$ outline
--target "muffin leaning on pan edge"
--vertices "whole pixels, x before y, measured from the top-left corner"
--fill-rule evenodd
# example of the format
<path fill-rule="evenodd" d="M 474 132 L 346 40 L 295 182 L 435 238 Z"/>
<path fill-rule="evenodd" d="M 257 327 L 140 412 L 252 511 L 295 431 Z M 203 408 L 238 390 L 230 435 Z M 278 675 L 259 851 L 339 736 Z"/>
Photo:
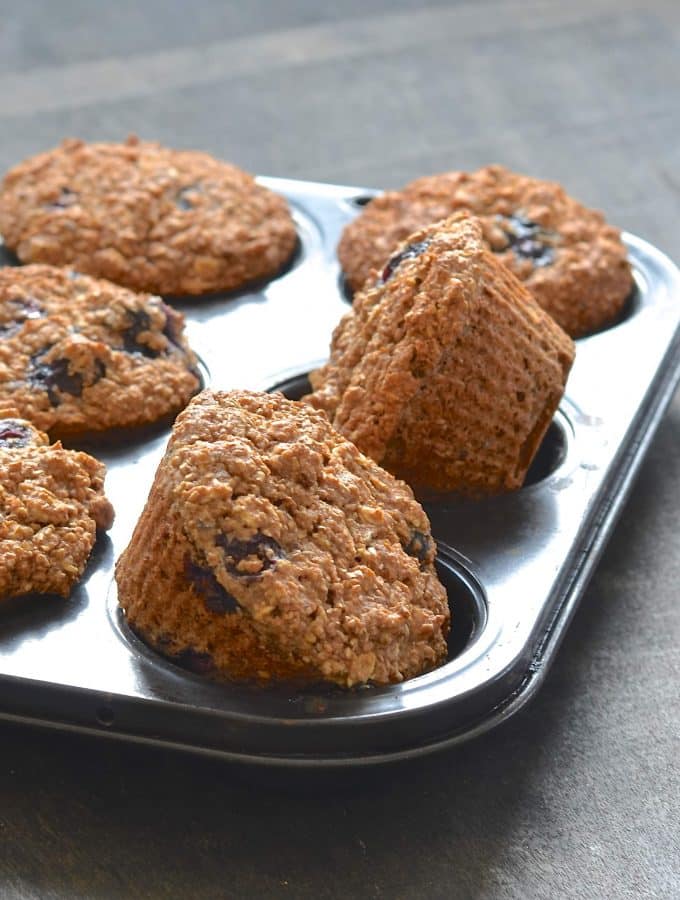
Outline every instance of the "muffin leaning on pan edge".
<path fill-rule="evenodd" d="M 325 411 L 334 426 L 365 453 L 414 488 L 476 495 L 497 493 L 519 488 L 561 399 L 574 355 L 574 344 L 549 315 L 542 310 L 515 275 L 487 248 L 479 221 L 463 212 L 412 234 L 387 262 L 377 283 L 361 291 L 333 334 L 329 362 L 309 376 L 314 391 L 302 400 Z"/>

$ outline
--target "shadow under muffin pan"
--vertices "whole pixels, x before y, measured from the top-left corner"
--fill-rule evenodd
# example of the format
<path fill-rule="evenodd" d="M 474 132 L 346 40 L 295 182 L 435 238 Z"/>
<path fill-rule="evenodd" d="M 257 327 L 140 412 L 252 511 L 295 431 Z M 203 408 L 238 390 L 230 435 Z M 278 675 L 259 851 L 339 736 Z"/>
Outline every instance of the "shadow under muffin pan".
<path fill-rule="evenodd" d="M 580 342 L 564 399 L 522 490 L 477 501 L 446 495 L 422 498 L 439 548 L 437 569 L 449 595 L 453 619 L 448 661 L 439 668 L 400 684 L 342 689 L 336 686 L 283 683 L 271 687 L 209 680 L 155 654 L 130 631 L 117 604 L 113 568 L 140 515 L 169 434 L 169 428 L 141 432 L 128 442 L 101 438 L 90 448 L 108 467 L 106 491 L 117 512 L 113 529 L 98 540 L 85 575 L 68 600 L 32 597 L 3 603 L 0 615 L 0 718 L 190 751 L 250 763 L 304 767 L 363 765 L 413 757 L 461 742 L 503 721 L 531 698 L 542 683 L 628 493 L 636 473 L 680 377 L 680 273 L 666 257 L 641 239 L 624 235 L 637 284 L 625 321 Z M 360 211 L 365 189 L 263 177 L 261 182 L 289 198 L 298 229 L 299 249 L 290 266 L 273 281 L 230 294 L 168 300 L 185 314 L 187 337 L 204 364 L 203 379 L 212 388 L 283 389 L 293 397 L 306 391 L 306 374 L 326 358 L 333 329 L 346 310 L 335 249 L 342 228 Z"/>

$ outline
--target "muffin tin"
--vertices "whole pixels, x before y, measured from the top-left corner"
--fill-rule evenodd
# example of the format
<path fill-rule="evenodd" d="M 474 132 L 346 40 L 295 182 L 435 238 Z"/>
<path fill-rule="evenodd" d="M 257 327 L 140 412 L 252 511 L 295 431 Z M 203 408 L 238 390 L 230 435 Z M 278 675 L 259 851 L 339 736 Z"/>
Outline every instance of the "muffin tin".
<path fill-rule="evenodd" d="M 298 766 L 345 766 L 407 758 L 463 741 L 503 721 L 529 700 L 541 684 L 627 496 L 635 474 L 680 377 L 680 273 L 664 255 L 637 237 L 624 235 L 637 282 L 623 318 L 615 327 L 580 341 L 564 399 L 521 491 L 475 502 L 450 496 L 422 497 L 439 549 L 437 568 L 448 591 L 453 618 L 448 662 L 436 670 L 398 685 L 351 689 L 281 685 L 271 687 L 211 682 L 156 655 L 130 632 L 117 606 L 113 567 L 142 509 L 170 430 L 151 427 L 80 446 L 107 463 L 107 493 L 117 512 L 111 532 L 99 538 L 84 577 L 68 601 L 38 597 L 5 602 L 0 613 L 0 718 L 189 750 L 252 763 Z M 204 382 L 214 388 L 280 389 L 293 398 L 306 391 L 306 374 L 325 358 L 334 326 L 348 307 L 334 250 L 341 230 L 373 193 L 368 190 L 262 177 L 261 183 L 287 196 L 293 209 L 300 239 L 297 254 L 285 272 L 271 282 L 237 294 L 171 302 L 186 314 L 188 339 L 202 360 Z"/>

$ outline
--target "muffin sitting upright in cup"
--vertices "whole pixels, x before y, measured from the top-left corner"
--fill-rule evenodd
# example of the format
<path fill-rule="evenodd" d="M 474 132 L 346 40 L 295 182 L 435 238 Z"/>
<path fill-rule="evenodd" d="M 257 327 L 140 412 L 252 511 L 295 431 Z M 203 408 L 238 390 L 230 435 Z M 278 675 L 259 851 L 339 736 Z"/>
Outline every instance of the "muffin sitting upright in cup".
<path fill-rule="evenodd" d="M 175 150 L 131 137 L 124 144 L 88 143 L 70 138 L 54 149 L 25 160 L 7 173 L 0 188 L 0 234 L 23 263 L 39 262 L 72 267 L 84 273 L 108 279 L 132 289 L 167 295 L 195 295 L 237 289 L 247 284 L 276 275 L 293 254 L 297 240 L 296 229 L 285 199 L 257 183 L 253 177 L 239 168 L 199 151 Z"/>

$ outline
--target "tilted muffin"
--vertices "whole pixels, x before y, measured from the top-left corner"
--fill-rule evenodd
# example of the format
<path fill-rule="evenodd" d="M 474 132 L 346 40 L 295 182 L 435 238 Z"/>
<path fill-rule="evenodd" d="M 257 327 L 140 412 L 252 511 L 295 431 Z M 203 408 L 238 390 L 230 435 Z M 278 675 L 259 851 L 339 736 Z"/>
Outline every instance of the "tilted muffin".
<path fill-rule="evenodd" d="M 480 219 L 487 244 L 527 287 L 541 306 L 573 337 L 579 337 L 610 325 L 620 314 L 633 287 L 632 271 L 618 230 L 607 224 L 602 214 L 573 200 L 559 184 L 524 176 L 494 164 L 471 173 L 452 172 L 419 178 L 398 191 L 391 191 L 373 199 L 345 229 L 338 248 L 338 255 L 350 287 L 356 291 L 375 278 L 395 249 L 410 234 L 459 210 L 468 210 Z"/>
<path fill-rule="evenodd" d="M 449 616 L 446 593 L 434 571 L 435 546 L 426 516 L 408 487 L 377 466 L 332 428 L 323 414 L 276 394 L 203 391 L 178 418 L 142 516 L 129 545 L 116 565 L 119 601 L 132 628 L 151 646 L 195 669 L 230 677 L 258 679 L 287 678 L 334 681 L 342 685 L 397 682 L 432 668 L 446 659 Z"/>
<path fill-rule="evenodd" d="M 52 150 L 25 160 L 7 173 L 0 188 L 0 230 L 8 247 L 23 261 L 73 266 L 84 273 L 102 277 L 136 290 L 173 295 L 195 295 L 231 289 L 275 275 L 290 258 L 297 243 L 296 230 L 285 199 L 256 183 L 247 172 L 202 152 L 173 150 L 132 137 L 124 144 L 85 143 L 71 138 Z"/>
<path fill-rule="evenodd" d="M 76 272 L 45 265 L 0 268 L 0 408 L 13 406 L 40 428 L 57 437 L 154 422 L 181 410 L 200 386 L 196 357 L 189 347 L 183 332 L 184 317 L 157 297 L 135 293 L 104 280 L 94 279 Z"/>
<path fill-rule="evenodd" d="M 329 363 L 309 376 L 314 391 L 304 401 L 325 411 L 333 425 L 374 460 L 415 487 L 474 494 L 495 493 L 520 487 L 562 396 L 574 353 L 573 342 L 532 298 L 522 284 L 483 242 L 481 223 L 463 212 L 414 233 L 388 262 L 377 285 L 361 292 L 333 335 Z"/>
<path fill-rule="evenodd" d="M 0 417 L 0 600 L 31 593 L 68 595 L 82 574 L 96 538 L 96 529 L 109 529 L 113 520 L 113 508 L 104 495 L 105 466 L 87 454 L 63 449 L 59 443 L 50 445 L 46 435 L 18 416 Z"/>

